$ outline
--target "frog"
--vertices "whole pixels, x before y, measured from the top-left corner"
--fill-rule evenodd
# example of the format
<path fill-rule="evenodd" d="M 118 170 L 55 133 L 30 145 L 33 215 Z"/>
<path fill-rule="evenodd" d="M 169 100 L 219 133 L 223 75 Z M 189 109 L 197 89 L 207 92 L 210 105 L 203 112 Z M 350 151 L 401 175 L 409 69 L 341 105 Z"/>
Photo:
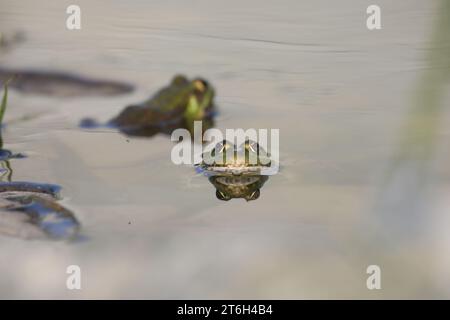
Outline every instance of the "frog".
<path fill-rule="evenodd" d="M 234 198 L 242 198 L 248 201 L 257 200 L 260 196 L 260 190 L 269 178 L 269 176 L 262 173 L 263 169 L 271 166 L 272 161 L 269 154 L 256 142 L 248 140 L 238 146 L 224 140 L 218 143 L 213 149 L 202 154 L 202 162 L 197 167 L 197 171 L 203 173 L 207 176 L 209 181 L 216 189 L 216 196 L 218 200 L 228 201 Z"/>
<path fill-rule="evenodd" d="M 214 126 L 213 119 L 215 115 L 215 107 L 214 102 L 215 90 L 204 78 L 198 78 L 188 79 L 185 75 L 177 74 L 168 85 L 157 92 L 150 98 L 140 103 L 127 106 L 116 116 L 107 122 L 105 126 L 119 129 L 119 131 L 129 136 L 137 136 L 150 137 L 158 133 L 171 134 L 175 129 L 184 128 L 188 130 L 193 137 L 194 131 L 194 121 L 202 121 L 202 127 L 204 131 Z M 86 128 L 98 126 L 95 120 L 86 119 L 82 121 L 81 126 Z"/>

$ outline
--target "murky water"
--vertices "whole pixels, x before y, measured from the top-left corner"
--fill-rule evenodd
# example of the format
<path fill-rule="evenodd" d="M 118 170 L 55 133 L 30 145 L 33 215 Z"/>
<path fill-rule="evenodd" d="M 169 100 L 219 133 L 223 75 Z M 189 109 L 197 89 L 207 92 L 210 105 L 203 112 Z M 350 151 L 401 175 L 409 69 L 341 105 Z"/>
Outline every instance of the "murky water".
<path fill-rule="evenodd" d="M 74 242 L 30 241 L 1 235 L 0 254 L 0 298 L 364 298 L 449 297 L 450 261 L 447 257 L 450 191 L 448 109 L 440 108 L 432 157 L 427 162 L 427 179 L 422 188 L 407 194 L 393 211 L 379 209 L 378 202 L 409 189 L 404 181 L 386 195 L 382 191 L 389 190 L 391 161 L 397 154 L 404 126 L 417 98 L 415 94 L 426 69 L 449 67 L 429 63 L 427 56 L 433 49 L 432 41 L 444 1 L 376 1 L 382 8 L 382 30 L 370 31 L 365 27 L 366 9 L 371 1 L 303 1 L 190 1 L 112 1 L 77 1 L 82 10 L 82 30 L 69 32 L 65 27 L 67 1 L 0 1 L 0 31 L 5 32 L 23 31 L 27 39 L 0 54 L 0 66 L 11 69 L 65 71 L 92 78 L 131 83 L 137 90 L 121 96 L 52 97 L 21 93 L 11 89 L 2 138 L 8 150 L 27 154 L 27 158 L 10 160 L 12 181 L 46 182 L 63 186 L 61 204 L 75 213 L 82 226 L 79 239 Z M 177 73 L 205 77 L 216 89 L 219 114 L 215 121 L 218 128 L 279 128 L 281 172 L 266 182 L 257 201 L 233 200 L 225 202 L 217 200 L 213 186 L 190 167 L 174 165 L 169 159 L 173 144 L 166 135 L 148 139 L 127 137 L 112 129 L 92 130 L 79 129 L 78 124 L 83 117 L 93 117 L 105 122 L 129 104 L 143 101 L 164 85 Z M 369 291 L 366 287 L 366 267 L 372 263 L 382 267 L 382 290 Z M 82 268 L 82 291 L 66 290 L 66 266 L 76 264 Z M 448 106 L 450 101 L 448 76 L 446 84 L 441 79 L 438 104 Z"/>

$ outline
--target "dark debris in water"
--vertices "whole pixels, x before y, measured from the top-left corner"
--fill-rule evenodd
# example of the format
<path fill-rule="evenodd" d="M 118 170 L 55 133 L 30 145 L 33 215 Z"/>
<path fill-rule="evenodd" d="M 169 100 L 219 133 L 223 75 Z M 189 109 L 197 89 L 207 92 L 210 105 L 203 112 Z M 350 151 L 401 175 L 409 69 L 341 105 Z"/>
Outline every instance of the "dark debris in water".
<path fill-rule="evenodd" d="M 0 85 L 3 85 L 6 81 L 10 80 L 9 87 L 28 94 L 37 94 L 58 97 L 72 97 L 95 96 L 111 96 L 129 93 L 134 90 L 133 86 L 129 84 L 121 82 L 108 80 L 96 80 L 66 73 L 45 71 L 23 70 L 16 70 L 0 68 Z"/>
<path fill-rule="evenodd" d="M 50 195 L 56 199 L 59 197 L 59 193 L 61 189 L 61 187 L 57 185 L 51 184 L 40 183 L 28 182 L 14 181 L 16 182 L 0 182 L 0 197 L 2 192 L 14 191 L 15 192 L 31 192 Z"/>
<path fill-rule="evenodd" d="M 60 189 L 58 185 L 26 182 L 2 182 L 0 185 L 0 233 L 12 236 L 28 239 L 44 239 L 67 240 L 76 239 L 80 228 L 80 225 L 75 216 L 71 211 L 61 205 L 57 201 Z"/>
<path fill-rule="evenodd" d="M 8 150 L 2 149 L 0 149 L 0 161 L 5 161 L 11 159 L 21 159 L 26 158 L 26 155 L 21 153 L 14 153 Z"/>
<path fill-rule="evenodd" d="M 0 108 L 0 180 L 0 233 L 27 239 L 74 239 L 78 234 L 80 225 L 72 212 L 58 203 L 60 186 L 52 184 L 16 181 L 12 182 L 12 170 L 9 159 L 25 157 L 21 154 L 14 154 L 10 151 L 3 148 L 3 140 L 1 134 L 3 114 L 6 109 L 7 95 L 7 85 L 15 85 L 19 88 L 27 88 L 27 84 L 36 89 L 56 90 L 57 94 L 63 93 L 75 93 L 65 86 L 64 80 L 77 84 L 79 89 L 89 84 L 87 80 L 82 80 L 63 75 L 47 74 L 47 83 L 41 74 L 22 73 L 23 78 L 19 76 L 11 83 L 11 76 L 0 69 L 0 80 L 6 81 L 4 96 Z M 61 85 L 57 85 L 58 80 L 62 81 Z M 6 79 L 1 79 L 3 75 Z M 40 79 L 44 83 L 39 83 Z"/>

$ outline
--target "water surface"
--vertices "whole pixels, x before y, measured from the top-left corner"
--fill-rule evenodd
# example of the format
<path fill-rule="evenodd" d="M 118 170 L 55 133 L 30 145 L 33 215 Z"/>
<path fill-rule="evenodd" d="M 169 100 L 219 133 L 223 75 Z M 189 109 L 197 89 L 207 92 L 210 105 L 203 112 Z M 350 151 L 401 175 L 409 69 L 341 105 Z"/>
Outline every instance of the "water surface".
<path fill-rule="evenodd" d="M 65 27 L 67 1 L 18 1 L 0 0 L 0 30 L 5 32 L 24 31 L 27 40 L 0 55 L 0 66 L 15 69 L 66 71 L 89 77 L 134 84 L 134 93 L 111 97 L 51 97 L 11 91 L 3 137 L 7 149 L 27 154 L 28 158 L 11 161 L 14 180 L 54 183 L 63 186 L 61 203 L 75 213 L 82 225 L 82 240 L 74 242 L 29 241 L 1 236 L 0 253 L 0 297 L 7 298 L 408 298 L 449 297 L 448 223 L 450 180 L 448 135 L 448 110 L 443 109 L 437 129 L 435 153 L 428 163 L 427 198 L 422 201 L 419 214 L 409 215 L 400 206 L 399 215 L 374 210 L 391 161 L 398 148 L 402 128 L 414 104 L 414 95 L 427 64 L 435 23 L 439 18 L 440 1 L 377 1 L 382 9 L 382 30 L 370 31 L 365 27 L 367 1 L 304 1 L 175 1 L 77 1 L 82 10 L 82 30 L 69 32 Z M 218 128 L 279 128 L 281 172 L 266 183 L 257 201 L 232 200 L 224 203 L 216 199 L 212 185 L 190 167 L 174 166 L 170 160 L 171 143 L 165 135 L 147 139 L 126 137 L 112 129 L 84 130 L 77 125 L 84 116 L 107 121 L 125 106 L 146 99 L 178 73 L 206 78 L 216 87 L 219 112 L 216 122 Z M 382 291 L 366 290 L 366 267 L 370 264 L 381 265 L 383 276 Z M 82 291 L 70 291 L 65 288 L 67 265 L 78 264 L 82 270 Z M 450 105 L 448 81 L 439 104 Z"/>

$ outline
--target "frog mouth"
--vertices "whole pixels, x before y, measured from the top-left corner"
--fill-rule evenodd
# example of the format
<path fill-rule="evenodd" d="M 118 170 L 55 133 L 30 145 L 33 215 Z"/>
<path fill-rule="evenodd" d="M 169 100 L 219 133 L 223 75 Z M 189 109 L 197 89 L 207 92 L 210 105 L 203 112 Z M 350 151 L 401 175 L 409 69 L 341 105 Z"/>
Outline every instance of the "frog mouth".
<path fill-rule="evenodd" d="M 223 166 L 217 165 L 219 166 L 209 166 L 207 170 L 216 174 L 217 175 L 229 174 L 235 176 L 239 176 L 249 174 L 259 174 L 261 170 L 261 168 L 257 166 L 241 166 L 229 165 Z"/>

